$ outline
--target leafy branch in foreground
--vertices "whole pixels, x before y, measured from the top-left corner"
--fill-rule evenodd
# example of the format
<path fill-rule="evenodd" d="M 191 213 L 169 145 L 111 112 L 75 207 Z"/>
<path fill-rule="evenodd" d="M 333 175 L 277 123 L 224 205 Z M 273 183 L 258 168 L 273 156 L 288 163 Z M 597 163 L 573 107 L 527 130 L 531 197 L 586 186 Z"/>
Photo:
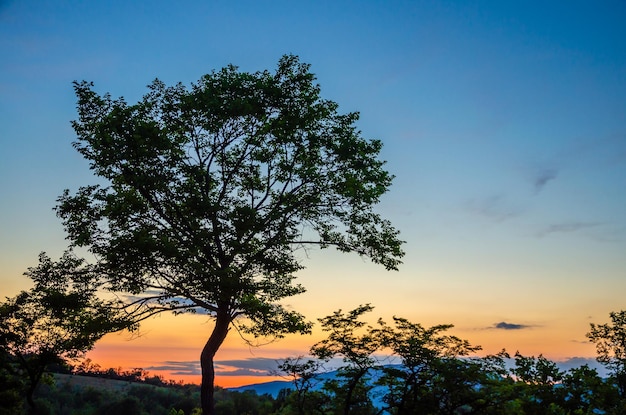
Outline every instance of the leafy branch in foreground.
<path fill-rule="evenodd" d="M 39 258 L 39 266 L 30 269 L 25 273 L 34 281 L 34 287 L 29 291 L 24 291 L 0 304 L 0 351 L 3 356 L 4 369 L 14 378 L 25 380 L 24 391 L 28 404 L 34 408 L 33 393 L 50 365 L 79 357 L 94 346 L 95 342 L 107 333 L 135 327 L 118 301 L 105 301 L 98 297 L 97 286 L 93 286 L 93 268 L 70 252 L 66 252 L 58 262 L 54 262 L 42 252 Z"/>
<path fill-rule="evenodd" d="M 626 398 L 626 311 L 610 312 L 611 323 L 599 324 L 590 323 L 590 332 L 586 334 L 590 341 L 596 345 L 597 355 L 597 360 L 609 369 L 618 386 L 619 391 L 621 398 Z"/>

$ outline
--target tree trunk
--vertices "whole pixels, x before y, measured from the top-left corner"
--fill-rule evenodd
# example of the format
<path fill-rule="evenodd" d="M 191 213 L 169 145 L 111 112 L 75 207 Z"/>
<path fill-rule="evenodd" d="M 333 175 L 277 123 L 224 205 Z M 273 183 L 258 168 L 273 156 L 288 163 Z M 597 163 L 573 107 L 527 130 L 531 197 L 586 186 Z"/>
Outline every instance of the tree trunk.
<path fill-rule="evenodd" d="M 33 398 L 34 390 L 32 387 L 29 387 L 26 392 L 26 400 L 28 404 L 29 407 L 28 412 L 30 415 L 34 415 L 38 414 L 38 409 L 35 403 Z"/>
<path fill-rule="evenodd" d="M 204 347 L 201 353 L 200 360 L 202 370 L 201 393 L 201 406 L 203 415 L 215 415 L 214 384 L 215 374 L 213 361 L 215 354 L 225 339 L 228 333 L 231 320 L 227 314 L 218 312 L 216 317 L 215 326 L 211 335 Z"/>
<path fill-rule="evenodd" d="M 42 370 L 34 369 L 27 369 L 29 379 L 29 383 L 26 390 L 26 400 L 29 407 L 28 412 L 29 415 L 35 415 L 39 414 L 39 409 L 34 401 L 34 393 L 36 389 L 40 382 L 44 372 L 42 367 Z"/>
<path fill-rule="evenodd" d="M 359 369 L 356 375 L 348 384 L 348 388 L 346 394 L 346 398 L 344 408 L 344 415 L 349 415 L 351 411 L 351 408 L 353 404 L 353 394 L 356 387 L 365 374 L 368 372 L 369 368 L 364 369 Z"/>

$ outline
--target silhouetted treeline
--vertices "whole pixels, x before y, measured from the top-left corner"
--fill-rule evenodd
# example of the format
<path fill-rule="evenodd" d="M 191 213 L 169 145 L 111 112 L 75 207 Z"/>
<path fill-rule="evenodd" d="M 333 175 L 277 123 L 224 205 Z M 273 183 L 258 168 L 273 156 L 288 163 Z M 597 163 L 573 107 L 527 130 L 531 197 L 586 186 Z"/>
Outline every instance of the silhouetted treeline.
<path fill-rule="evenodd" d="M 592 325 L 587 337 L 597 346 L 598 360 L 609 369 L 609 376 L 601 379 L 596 370 L 586 365 L 562 372 L 555 363 L 542 356 L 524 356 L 518 352 L 512 357 L 504 350 L 497 354 L 484 357 L 470 357 L 481 348 L 448 333 L 452 325 L 423 326 L 395 316 L 391 325 L 381 319 L 372 327 L 361 318 L 374 307 L 364 305 L 345 313 L 339 310 L 319 321 L 327 337 L 310 348 L 310 357 L 287 358 L 279 367 L 280 371 L 292 378 L 295 391 L 281 394 L 278 414 L 283 415 L 350 415 L 404 414 L 449 415 L 471 414 L 482 415 L 541 415 L 626 414 L 626 339 L 626 311 L 611 313 L 612 324 Z M 324 366 L 338 359 L 343 362 L 335 376 L 328 378 L 323 375 Z M 398 365 L 381 364 L 380 355 L 392 355 Z"/>
<path fill-rule="evenodd" d="M 57 373 L 70 373 L 81 376 L 94 377 L 138 383 L 144 383 L 156 386 L 180 386 L 182 383 L 164 379 L 162 375 L 150 375 L 149 372 L 141 368 L 134 368 L 130 370 L 124 370 L 120 368 L 112 368 L 102 369 L 99 364 L 95 363 L 90 359 L 86 359 L 77 365 L 67 367 L 67 371 L 59 370 L 54 371 Z"/>
<path fill-rule="evenodd" d="M 542 357 L 535 358 L 516 355 L 512 366 L 506 368 L 503 354 L 481 358 L 437 358 L 417 375 L 397 364 L 368 369 L 353 386 L 349 406 L 344 405 L 350 381 L 357 374 L 345 365 L 332 377 L 309 379 L 308 385 L 304 385 L 299 378 L 292 388 L 280 391 L 277 396 L 258 395 L 253 391 L 237 392 L 218 388 L 216 392 L 216 407 L 223 415 L 289 415 L 310 414 L 327 415 L 344 414 L 367 415 L 390 414 L 485 414 L 540 415 L 625 414 L 626 400 L 620 395 L 616 384 L 612 378 L 602 379 L 594 369 L 585 366 L 561 372 L 554 363 Z M 158 386 L 149 384 L 151 377 L 144 371 L 136 370 L 117 374 L 118 379 L 108 379 L 100 386 L 94 387 L 75 378 L 107 378 L 115 368 L 79 375 L 56 376 L 54 381 L 41 384 L 35 395 L 39 415 L 131 415 L 199 415 L 199 386 L 168 381 Z M 6 409 L 1 413 L 14 415 L 27 412 L 18 408 L 11 413 Z M 131 375 L 143 372 L 144 379 Z"/>
<path fill-rule="evenodd" d="M 308 357 L 287 358 L 279 363 L 279 373 L 292 379 L 292 388 L 280 391 L 276 396 L 258 395 L 254 391 L 238 392 L 216 388 L 216 410 L 223 415 L 405 415 L 415 414 L 438 415 L 588 415 L 593 414 L 626 415 L 626 311 L 611 313 L 612 324 L 592 325 L 587 337 L 597 346 L 598 360 L 608 369 L 609 375 L 602 379 L 596 370 L 586 365 L 566 371 L 560 370 L 555 363 L 542 356 L 509 355 L 506 351 L 483 357 L 472 357 L 481 348 L 447 333 L 452 325 L 439 325 L 427 328 L 396 316 L 391 326 L 380 319 L 374 327 L 360 321 L 363 314 L 373 309 L 367 304 L 346 313 L 340 311 L 319 320 L 326 338 L 312 346 Z M 102 369 L 88 359 L 73 367 L 58 363 L 48 365 L 46 374 L 36 389 L 28 406 L 24 388 L 30 383 L 15 361 L 20 357 L 0 352 L 0 414 L 73 415 L 127 414 L 140 415 L 199 415 L 199 387 L 165 380 L 142 369 Z M 339 359 L 342 363 L 330 374 L 326 367 Z M 397 364 L 391 364 L 380 356 L 392 356 Z"/>

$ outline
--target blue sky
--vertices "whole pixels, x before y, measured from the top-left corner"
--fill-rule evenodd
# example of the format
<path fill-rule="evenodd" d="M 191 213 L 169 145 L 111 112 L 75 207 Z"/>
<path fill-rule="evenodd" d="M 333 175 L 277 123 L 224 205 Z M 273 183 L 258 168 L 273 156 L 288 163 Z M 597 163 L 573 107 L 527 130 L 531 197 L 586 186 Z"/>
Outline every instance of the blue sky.
<path fill-rule="evenodd" d="M 87 165 L 71 147 L 74 135 L 69 122 L 76 117 L 72 80 L 92 80 L 98 90 L 136 102 L 146 91 L 145 86 L 157 77 L 167 83 L 191 83 L 206 73 L 232 63 L 247 71 L 273 69 L 282 54 L 293 53 L 312 65 L 325 97 L 339 103 L 341 111 L 361 111 L 359 126 L 364 136 L 384 141 L 382 156 L 396 179 L 379 210 L 398 227 L 407 243 L 405 263 L 398 273 L 389 273 L 359 259 L 324 251 L 310 253 L 300 280 L 310 290 L 292 303 L 312 319 L 364 303 L 373 303 L 381 316 L 400 315 L 424 324 L 455 323 L 460 335 L 494 350 L 506 347 L 560 358 L 593 354 L 593 348 L 583 340 L 590 323 L 608 321 L 608 311 L 625 309 L 626 269 L 626 43 L 626 4 L 622 1 L 585 2 L 413 1 L 244 1 L 131 2 L 127 1 L 0 1 L 0 295 L 12 295 L 29 284 L 21 274 L 36 262 L 40 250 L 58 257 L 65 247 L 63 229 L 51 208 L 62 191 L 94 182 Z"/>

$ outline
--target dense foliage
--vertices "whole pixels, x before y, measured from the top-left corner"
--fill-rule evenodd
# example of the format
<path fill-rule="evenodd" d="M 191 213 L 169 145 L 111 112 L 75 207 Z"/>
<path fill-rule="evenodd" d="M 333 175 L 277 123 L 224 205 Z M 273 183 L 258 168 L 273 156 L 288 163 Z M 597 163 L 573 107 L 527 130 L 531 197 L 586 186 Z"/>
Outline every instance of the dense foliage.
<path fill-rule="evenodd" d="M 328 337 L 311 347 L 311 356 L 290 358 L 280 362 L 280 372 L 292 380 L 292 386 L 274 395 L 258 395 L 252 391 L 238 392 L 216 388 L 216 412 L 226 415 L 334 415 L 343 414 L 376 415 L 380 414 L 479 415 L 577 415 L 596 414 L 617 415 L 626 413 L 626 400 L 620 393 L 620 373 L 613 365 L 607 378 L 601 378 L 596 370 L 586 365 L 565 371 L 560 370 L 555 363 L 542 356 L 509 355 L 506 351 L 483 357 L 467 356 L 480 348 L 446 332 L 453 326 L 441 325 L 428 328 L 401 318 L 395 318 L 393 326 L 380 321 L 373 327 L 360 320 L 363 314 L 372 310 L 371 306 L 363 306 L 346 313 L 339 311 L 320 320 Z M 200 391 L 198 385 L 185 385 L 165 380 L 159 376 L 152 376 L 142 369 L 128 370 L 102 369 L 88 359 L 73 367 L 58 366 L 49 368 L 67 375 L 54 375 L 54 382 L 40 385 L 34 395 L 41 415 L 139 414 L 198 415 L 202 412 L 197 404 Z M 0 414 L 20 414 L 25 405 L 18 395 L 11 394 L 11 377 L 0 372 Z M 95 387 L 85 380 L 92 377 L 109 379 Z M 335 367 L 328 367 L 339 359 L 342 363 Z M 600 354 L 599 361 L 604 361 L 604 355 Z M 603 348 L 608 353 L 616 352 Z"/>
<path fill-rule="evenodd" d="M 168 383 L 156 386 L 144 382 L 113 380 L 108 387 L 81 386 L 74 378 L 57 378 L 54 385 L 43 385 L 38 391 L 37 400 L 41 415 L 187 415 L 198 415 L 202 412 L 198 406 L 200 390 L 199 385 L 187 385 Z M 217 387 L 216 392 L 217 403 L 215 408 L 221 414 L 275 414 L 276 402 L 268 395 L 258 396 L 255 392 L 236 393 Z"/>
<path fill-rule="evenodd" d="M 311 358 L 298 357 L 285 360 L 280 367 L 284 374 L 294 379 L 294 390 L 281 396 L 284 400 L 277 413 L 283 415 L 322 414 L 326 415 L 425 414 L 433 415 L 484 414 L 543 415 L 626 414 L 626 399 L 620 396 L 622 373 L 612 364 L 611 377 L 602 379 L 594 369 L 584 366 L 565 372 L 559 370 L 556 364 L 542 356 L 524 356 L 519 353 L 511 356 L 504 350 L 498 354 L 479 358 L 469 356 L 481 348 L 446 332 L 453 326 L 441 325 L 427 328 L 402 318 L 394 318 L 394 325 L 390 326 L 380 319 L 375 327 L 366 325 L 360 318 L 363 314 L 372 310 L 372 306 L 361 306 L 347 313 L 339 311 L 320 320 L 323 329 L 329 333 L 328 337 L 311 348 Z M 606 354 L 619 354 L 623 343 L 606 345 L 607 337 L 603 337 L 599 362 L 606 362 Z M 331 379 L 322 376 L 324 366 L 334 358 L 341 358 L 343 363 Z M 610 333 L 620 332 L 624 322 L 613 318 L 615 325 L 611 327 Z M 390 352 L 396 364 L 380 357 Z M 600 337 L 591 339 L 598 342 Z"/>
<path fill-rule="evenodd" d="M 301 314 L 285 307 L 281 300 L 305 291 L 295 280 L 295 273 L 304 267 L 299 253 L 305 246 L 334 247 L 340 251 L 356 253 L 390 269 L 397 269 L 403 253 L 397 229 L 373 210 L 393 180 L 378 157 L 383 142 L 363 138 L 355 125 L 359 113 L 340 114 L 336 103 L 322 98 L 313 73 L 295 56 L 283 56 L 274 72 L 247 73 L 232 65 L 204 76 L 189 88 L 181 84 L 168 86 L 156 79 L 143 99 L 134 105 L 96 93 L 90 82 L 75 82 L 79 118 L 72 123 L 78 139 L 73 146 L 87 159 L 100 184 L 82 187 L 74 195 L 67 189 L 58 201 L 57 210 L 73 247 L 84 247 L 99 260 L 100 279 L 112 291 L 132 296 L 128 309 L 140 319 L 164 311 L 181 312 L 201 310 L 215 319 L 214 328 L 201 354 L 203 414 L 214 413 L 212 392 L 214 377 L 213 359 L 233 324 L 239 331 L 258 336 L 277 336 L 311 329 Z"/>
<path fill-rule="evenodd" d="M 98 286 L 92 283 L 91 267 L 67 251 L 57 263 L 44 254 L 40 255 L 38 267 L 30 268 L 26 274 L 33 280 L 34 286 L 28 291 L 24 291 L 0 304 L 0 382 L 7 382 L 2 393 L 7 402 L 14 402 L 15 395 L 22 391 L 33 411 L 36 406 L 32 398 L 34 392 L 49 366 L 79 357 L 94 346 L 95 342 L 107 333 L 133 327 L 132 321 L 127 320 L 126 315 L 118 306 L 118 301 L 103 301 L 97 294 Z"/>

